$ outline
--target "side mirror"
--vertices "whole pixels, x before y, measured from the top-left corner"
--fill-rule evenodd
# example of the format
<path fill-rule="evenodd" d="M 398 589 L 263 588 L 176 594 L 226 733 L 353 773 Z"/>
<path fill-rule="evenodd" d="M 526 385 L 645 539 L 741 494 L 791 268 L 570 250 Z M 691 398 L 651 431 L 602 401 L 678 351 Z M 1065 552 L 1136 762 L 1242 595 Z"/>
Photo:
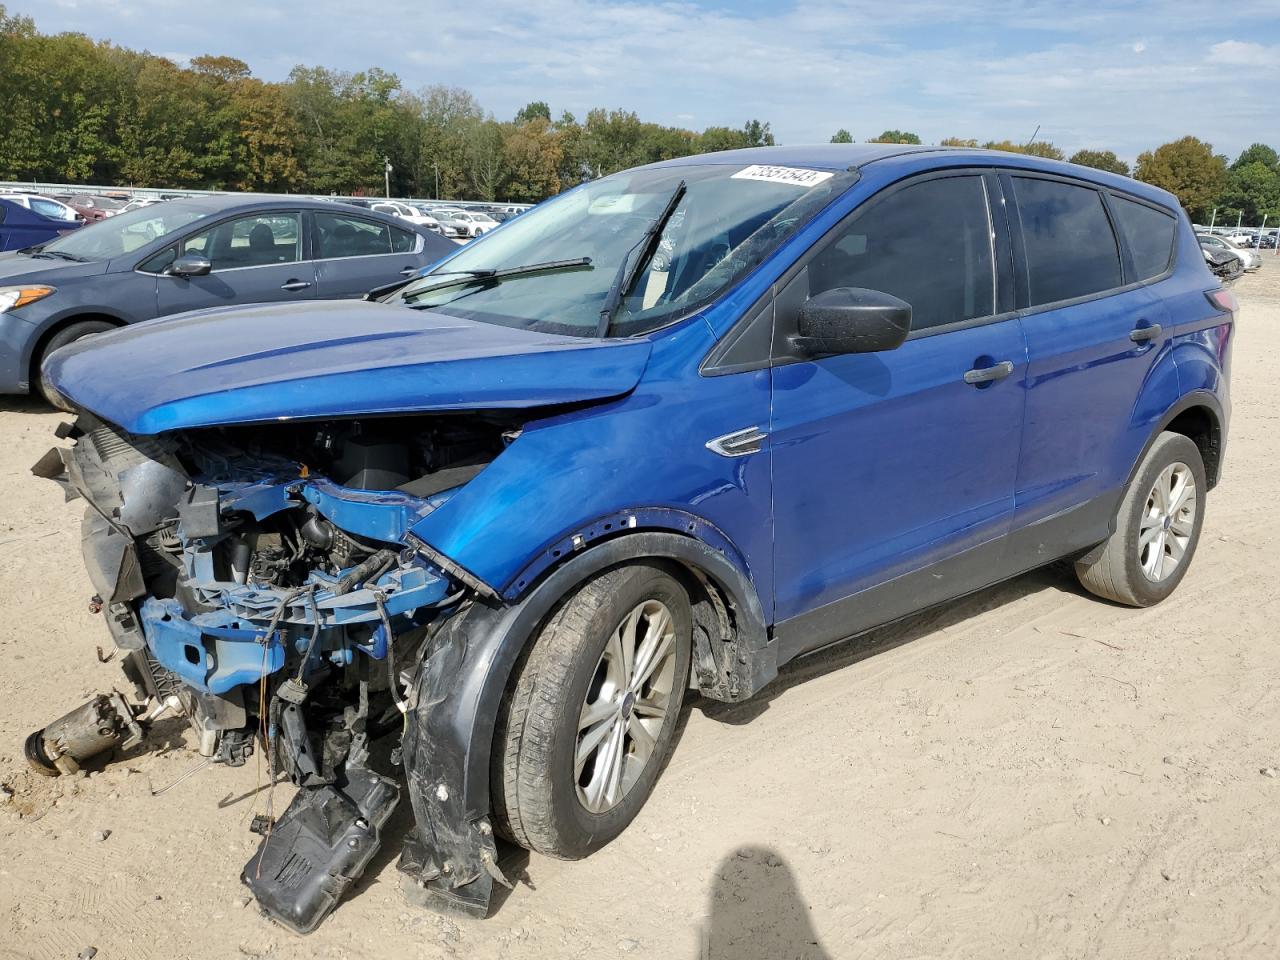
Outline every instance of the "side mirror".
<path fill-rule="evenodd" d="M 793 340 L 794 347 L 801 353 L 812 358 L 832 355 L 886 351 L 900 347 L 910 330 L 912 309 L 909 304 L 889 294 L 869 289 L 844 287 L 825 291 L 811 298 L 801 306 L 797 320 L 797 335 Z"/>
<path fill-rule="evenodd" d="M 166 268 L 165 273 L 169 275 L 183 277 L 193 277 L 209 275 L 212 267 L 211 261 L 201 255 L 189 254 L 176 259 Z"/>

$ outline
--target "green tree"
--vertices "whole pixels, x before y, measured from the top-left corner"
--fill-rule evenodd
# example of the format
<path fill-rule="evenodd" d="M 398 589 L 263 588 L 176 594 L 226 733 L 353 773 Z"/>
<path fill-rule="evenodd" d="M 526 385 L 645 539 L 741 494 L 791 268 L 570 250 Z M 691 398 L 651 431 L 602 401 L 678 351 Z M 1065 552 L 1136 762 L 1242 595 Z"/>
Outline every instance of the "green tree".
<path fill-rule="evenodd" d="M 1275 149 L 1265 144 L 1259 143 L 1254 143 L 1243 151 L 1232 165 L 1233 170 L 1255 163 L 1260 163 L 1269 168 L 1275 170 L 1280 169 L 1280 157 Z"/>
<path fill-rule="evenodd" d="M 943 139 L 940 143 L 941 146 L 948 147 L 961 147 L 974 148 L 978 146 L 978 141 L 975 139 L 971 139 L 955 137 L 949 137 Z"/>
<path fill-rule="evenodd" d="M 1280 172 L 1260 160 L 1255 160 L 1242 166 L 1234 167 L 1229 171 L 1225 188 L 1216 202 L 1242 212 L 1244 221 L 1257 226 L 1265 215 L 1270 220 L 1274 220 L 1280 205 Z"/>
<path fill-rule="evenodd" d="M 1114 152 L 1109 150 L 1103 151 L 1088 149 L 1081 149 L 1070 157 L 1070 162 L 1077 164 L 1126 176 L 1130 175 L 1130 169 L 1127 163 L 1119 159 Z"/>
<path fill-rule="evenodd" d="M 532 101 L 519 110 L 515 117 L 515 122 L 519 124 L 540 118 L 551 123 L 551 112 L 548 104 L 544 101 Z"/>
<path fill-rule="evenodd" d="M 536 116 L 523 122 L 512 124 L 504 130 L 505 137 L 503 147 L 506 168 L 503 194 L 506 199 L 534 203 L 561 190 L 559 175 L 563 159 L 563 149 L 559 133 L 545 117 Z"/>
<path fill-rule="evenodd" d="M 830 142 L 835 143 L 849 144 L 854 142 L 851 133 L 846 128 L 841 128 L 832 136 Z"/>
<path fill-rule="evenodd" d="M 1065 160 L 1065 154 L 1051 143 L 1044 141 L 1035 141 L 1029 144 L 1016 144 L 1008 140 L 1002 141 L 989 141 L 983 144 L 983 148 L 986 149 L 1017 153 L 1056 160 Z"/>
<path fill-rule="evenodd" d="M 1211 145 L 1190 135 L 1138 155 L 1134 176 L 1138 179 L 1160 187 L 1174 194 L 1197 222 L 1204 222 L 1203 218 L 1226 186 L 1227 172 L 1225 160 L 1214 153 Z"/>
<path fill-rule="evenodd" d="M 914 145 L 918 145 L 922 142 L 918 135 L 914 133 L 893 129 L 895 130 L 886 130 L 876 137 L 868 141 L 874 143 L 909 144 Z"/>

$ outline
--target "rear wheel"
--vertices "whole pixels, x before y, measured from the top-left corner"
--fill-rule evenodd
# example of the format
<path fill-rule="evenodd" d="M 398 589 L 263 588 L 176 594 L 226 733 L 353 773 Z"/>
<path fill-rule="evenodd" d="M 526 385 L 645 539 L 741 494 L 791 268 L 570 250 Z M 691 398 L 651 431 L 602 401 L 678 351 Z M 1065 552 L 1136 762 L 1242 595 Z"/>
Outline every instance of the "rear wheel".
<path fill-rule="evenodd" d="M 1076 562 L 1076 572 L 1082 584 L 1094 594 L 1124 604 L 1142 607 L 1157 603 L 1173 593 L 1189 567 L 1200 537 L 1207 481 L 1200 450 L 1188 437 L 1166 431 L 1157 438 L 1137 471 L 1119 507 L 1115 531 L 1095 560 Z"/>
<path fill-rule="evenodd" d="M 44 370 L 44 361 L 54 351 L 86 336 L 114 329 L 115 325 L 107 321 L 92 320 L 72 323 L 56 332 L 44 346 L 38 360 L 38 371 L 37 388 L 41 396 L 54 407 L 66 411 L 71 411 L 71 406 L 53 387 L 46 377 Z"/>
<path fill-rule="evenodd" d="M 630 565 L 609 571 L 584 585 L 564 602 L 533 643 L 500 709 L 494 755 L 495 819 L 502 833 L 526 848 L 564 859 L 579 859 L 608 843 L 632 821 L 648 798 L 668 755 L 689 675 L 691 648 L 691 612 L 688 594 L 675 578 L 656 566 Z"/>

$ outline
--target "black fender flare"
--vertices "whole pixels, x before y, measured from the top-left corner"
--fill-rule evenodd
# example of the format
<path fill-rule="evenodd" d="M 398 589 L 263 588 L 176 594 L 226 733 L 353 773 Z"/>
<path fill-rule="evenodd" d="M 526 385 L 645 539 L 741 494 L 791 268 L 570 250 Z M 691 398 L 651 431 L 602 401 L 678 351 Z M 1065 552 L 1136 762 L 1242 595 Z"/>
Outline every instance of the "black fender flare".
<path fill-rule="evenodd" d="M 777 675 L 776 645 L 772 644 L 757 593 L 739 568 L 721 552 L 692 537 L 666 531 L 639 531 L 617 536 L 574 554 L 545 576 L 516 603 L 506 605 L 493 598 L 479 598 L 445 622 L 433 637 L 414 680 L 403 744 L 404 765 L 417 826 L 407 843 L 399 868 L 416 881 L 420 899 L 470 913 L 482 913 L 488 904 L 495 852 L 490 821 L 490 766 L 498 709 L 521 653 L 559 600 L 597 572 L 627 561 L 655 559 L 678 563 L 721 589 L 733 620 L 732 667 L 737 678 L 736 699 L 745 699 Z"/>

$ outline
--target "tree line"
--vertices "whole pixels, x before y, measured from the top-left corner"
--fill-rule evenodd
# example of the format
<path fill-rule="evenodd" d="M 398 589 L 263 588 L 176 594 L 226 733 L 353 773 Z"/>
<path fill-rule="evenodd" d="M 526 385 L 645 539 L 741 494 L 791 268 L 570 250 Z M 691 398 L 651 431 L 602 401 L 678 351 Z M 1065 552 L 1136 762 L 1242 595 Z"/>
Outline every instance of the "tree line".
<path fill-rule="evenodd" d="M 30 18 L 11 15 L 0 4 L 0 101 L 6 121 L 0 128 L 0 179 L 348 195 L 382 194 L 385 162 L 391 163 L 390 184 L 392 195 L 534 202 L 588 179 L 631 166 L 690 154 L 774 143 L 769 124 L 753 119 L 740 128 L 711 127 L 699 132 L 642 121 L 633 111 L 593 109 L 581 121 L 566 111 L 554 118 L 546 102 L 531 102 L 509 121 L 498 120 L 464 89 L 443 85 L 407 90 L 395 74 L 376 68 L 354 73 L 298 65 L 282 84 L 257 80 L 243 61 L 226 56 L 199 56 L 183 68 L 167 59 L 71 33 L 43 36 Z"/>
<path fill-rule="evenodd" d="M 685 155 L 775 143 L 769 123 L 752 119 L 739 128 L 712 126 L 700 132 L 643 121 L 630 110 L 591 109 L 582 120 L 565 111 L 555 116 L 546 101 L 530 102 L 510 120 L 498 120 L 466 90 L 442 84 L 410 91 L 395 74 L 377 68 L 351 73 L 300 64 L 280 84 L 256 79 L 243 61 L 225 56 L 199 56 L 184 67 L 164 58 L 73 33 L 42 35 L 31 18 L 9 14 L 0 3 L 0 179 L 347 195 L 380 194 L 384 188 L 384 164 L 391 163 L 390 188 L 395 196 L 535 202 L 581 182 L 629 167 Z M 1111 150 L 1079 150 L 1069 160 L 1153 183 L 1172 191 L 1198 221 L 1206 221 L 1216 206 L 1219 220 L 1280 221 L 1280 158 L 1268 145 L 1254 144 L 1232 162 L 1195 137 L 1186 137 L 1140 154 L 1133 170 Z M 1007 140 L 982 142 L 983 147 L 1068 160 L 1056 146 L 1043 140 L 1021 145 Z M 872 141 L 920 144 L 917 134 L 891 128 Z M 978 140 L 952 137 L 940 141 L 943 146 L 979 146 Z M 848 129 L 840 129 L 831 142 L 854 142 Z"/>

